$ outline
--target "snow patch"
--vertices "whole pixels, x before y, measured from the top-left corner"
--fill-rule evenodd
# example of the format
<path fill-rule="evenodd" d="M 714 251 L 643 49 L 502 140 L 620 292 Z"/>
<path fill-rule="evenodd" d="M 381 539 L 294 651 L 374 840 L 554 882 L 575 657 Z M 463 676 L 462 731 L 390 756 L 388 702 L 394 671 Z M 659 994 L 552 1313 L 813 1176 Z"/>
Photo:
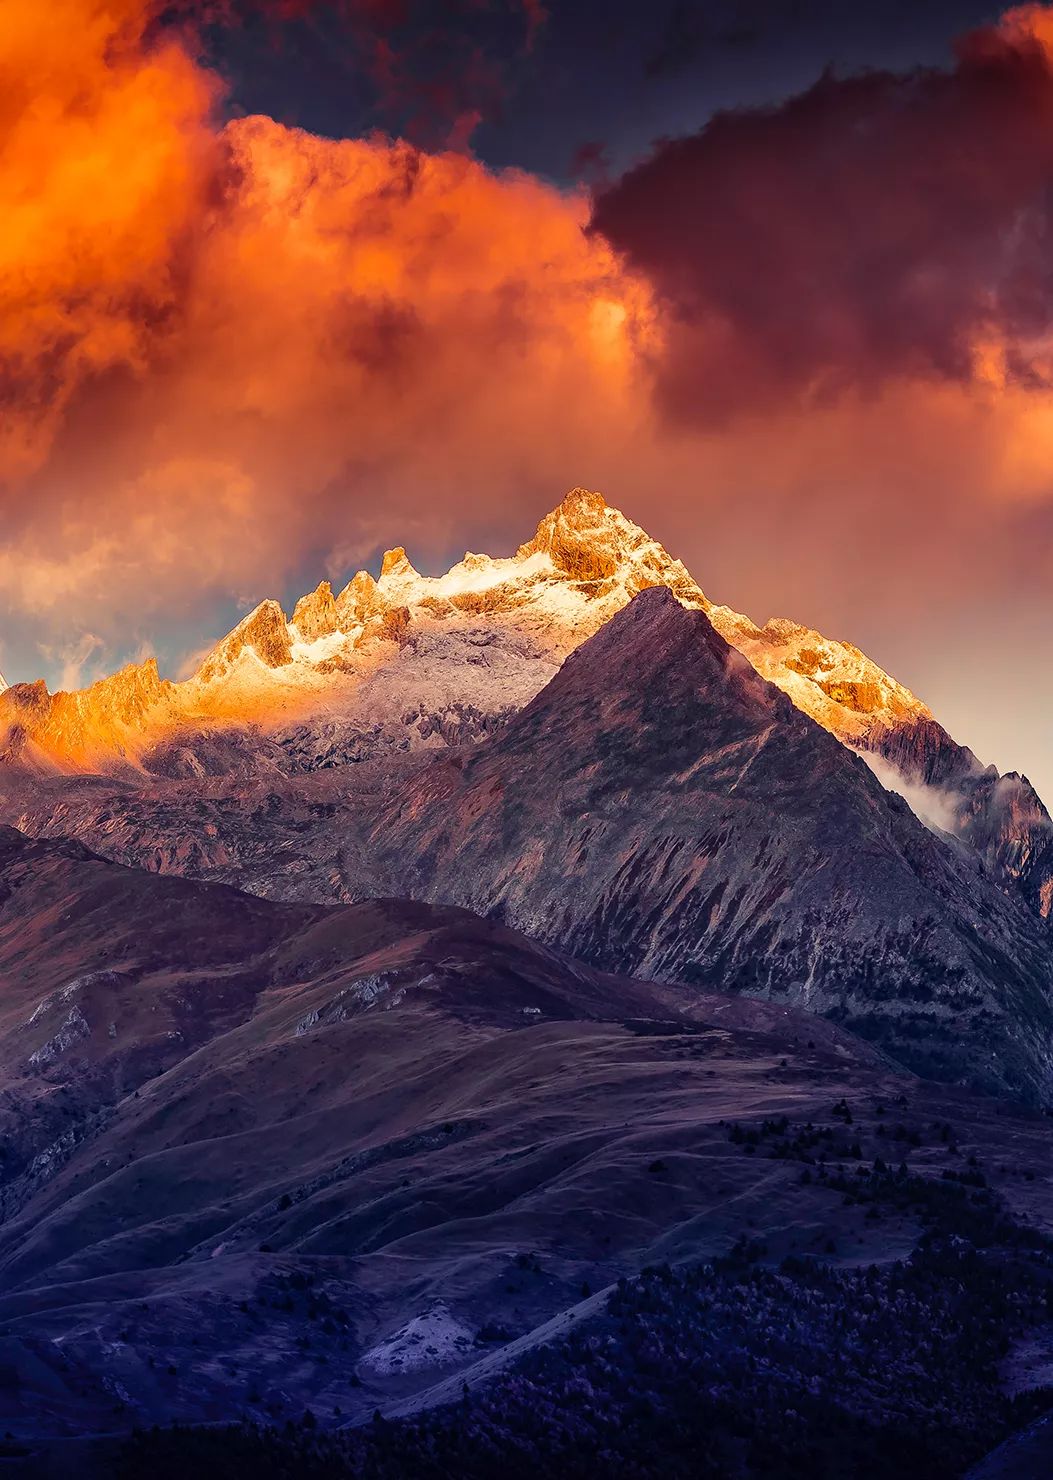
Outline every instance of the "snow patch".
<path fill-rule="evenodd" d="M 358 1365 L 381 1378 L 450 1365 L 468 1356 L 474 1348 L 474 1332 L 454 1317 L 444 1302 L 439 1301 L 362 1356 Z"/>
<path fill-rule="evenodd" d="M 453 567 L 445 574 L 436 578 L 418 577 L 423 596 L 432 595 L 448 599 L 457 595 L 484 591 L 509 581 L 530 580 L 554 570 L 547 554 L 539 551 L 525 560 L 472 555 Z"/>
<path fill-rule="evenodd" d="M 74 1004 L 57 1033 L 30 1056 L 28 1061 L 30 1066 L 38 1069 L 48 1066 L 77 1043 L 90 1035 L 91 1029 L 79 1006 Z"/>
<path fill-rule="evenodd" d="M 289 624 L 289 631 L 292 638 L 291 650 L 294 663 L 299 663 L 311 666 L 330 658 L 348 653 L 353 650 L 354 638 L 361 634 L 362 629 L 359 623 L 350 632 L 339 630 L 308 641 L 300 636 L 299 629 L 293 624 Z"/>
<path fill-rule="evenodd" d="M 313 1030 L 348 1020 L 360 1010 L 368 1009 L 390 993 L 394 978 L 389 974 L 374 974 L 343 988 L 323 1006 L 312 1010 L 297 1022 L 293 1035 L 299 1037 Z M 405 992 L 403 988 L 394 995 L 389 1005 L 395 1005 L 403 999 Z"/>

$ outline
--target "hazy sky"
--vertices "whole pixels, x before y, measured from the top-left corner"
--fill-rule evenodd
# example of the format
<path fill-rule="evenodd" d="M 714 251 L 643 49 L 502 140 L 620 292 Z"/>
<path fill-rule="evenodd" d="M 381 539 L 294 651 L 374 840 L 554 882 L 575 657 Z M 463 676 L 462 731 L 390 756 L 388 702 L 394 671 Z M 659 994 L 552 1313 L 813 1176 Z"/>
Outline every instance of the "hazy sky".
<path fill-rule="evenodd" d="M 182 0 L 0 0 L 0 663 L 8 678 L 76 682 L 154 650 L 169 673 L 265 594 L 289 599 L 327 575 L 336 582 L 398 542 L 432 571 L 469 548 L 510 551 L 571 485 L 598 487 L 684 559 L 709 594 L 758 617 L 789 615 L 856 642 L 928 700 L 956 737 L 1053 794 L 1049 681 L 1053 496 L 1053 236 L 1053 10 L 890 0 L 624 4 L 523 0 Z"/>

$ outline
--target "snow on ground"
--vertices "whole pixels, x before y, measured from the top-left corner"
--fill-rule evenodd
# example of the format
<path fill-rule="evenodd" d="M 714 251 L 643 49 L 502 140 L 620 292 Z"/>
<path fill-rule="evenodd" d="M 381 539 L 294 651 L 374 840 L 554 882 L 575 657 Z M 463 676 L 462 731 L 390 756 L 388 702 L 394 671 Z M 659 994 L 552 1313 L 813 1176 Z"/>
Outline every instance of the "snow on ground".
<path fill-rule="evenodd" d="M 441 1300 L 364 1354 L 357 1365 L 377 1376 L 385 1377 L 445 1366 L 461 1360 L 473 1351 L 475 1343 L 473 1332 L 456 1319 Z"/>

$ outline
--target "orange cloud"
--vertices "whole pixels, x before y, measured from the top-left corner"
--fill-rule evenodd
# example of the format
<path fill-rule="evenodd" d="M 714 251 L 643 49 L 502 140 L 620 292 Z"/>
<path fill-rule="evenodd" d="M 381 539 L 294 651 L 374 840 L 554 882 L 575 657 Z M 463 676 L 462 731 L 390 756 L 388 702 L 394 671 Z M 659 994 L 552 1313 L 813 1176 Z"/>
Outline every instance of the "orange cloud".
<path fill-rule="evenodd" d="M 152 29 L 149 0 L 0 0 L 0 211 L 0 380 L 5 408 L 0 453 L 9 545 L 0 554 L 0 576 L 12 602 L 60 606 L 74 584 L 86 609 L 162 599 L 173 585 L 230 593 L 273 583 L 307 550 L 371 553 L 379 498 L 435 530 L 526 480 L 558 486 L 585 449 L 641 397 L 635 346 L 650 324 L 649 294 L 603 243 L 585 238 L 588 202 L 518 172 L 493 173 L 463 154 L 432 154 L 382 138 L 327 141 L 259 117 L 219 124 L 214 113 L 220 87 L 184 37 Z"/>
<path fill-rule="evenodd" d="M 147 8 L 140 0 L 0 0 L 0 334 L 0 387 L 5 413 L 0 424 L 0 472 L 10 477 L 42 460 L 69 399 L 86 379 L 118 364 L 143 369 L 157 328 L 178 296 L 179 251 L 184 236 L 198 217 L 215 166 L 216 137 L 209 124 L 217 86 L 174 39 L 144 44 Z"/>

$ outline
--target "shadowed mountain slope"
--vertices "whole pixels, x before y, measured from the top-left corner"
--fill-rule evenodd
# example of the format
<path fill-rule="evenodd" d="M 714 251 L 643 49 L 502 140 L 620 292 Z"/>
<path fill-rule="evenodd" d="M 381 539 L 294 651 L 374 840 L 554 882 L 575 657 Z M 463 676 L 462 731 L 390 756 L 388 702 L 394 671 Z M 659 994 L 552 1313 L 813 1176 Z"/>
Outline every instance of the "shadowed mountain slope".
<path fill-rule="evenodd" d="M 1043 1117 L 907 1075 L 840 1028 L 779 1005 L 609 977 L 464 911 L 391 901 L 327 910 L 290 909 L 201 885 L 136 875 L 71 848 L 0 835 L 0 923 L 8 1014 L 0 1030 L 6 1128 L 26 1124 L 0 1174 L 0 1428 L 16 1436 L 4 1452 L 13 1473 L 71 1475 L 93 1456 L 76 1439 L 174 1421 L 300 1423 L 306 1407 L 324 1428 L 411 1408 L 566 1332 L 589 1312 L 597 1316 L 611 1287 L 648 1265 L 697 1261 L 761 1239 L 771 1259 L 811 1254 L 855 1268 L 906 1257 L 931 1227 L 1014 1245 L 1018 1220 L 1049 1228 L 1050 1144 Z M 32 980 L 15 964 L 19 928 L 37 943 Z M 236 955 L 254 974 L 231 991 Z"/>
<path fill-rule="evenodd" d="M 666 589 L 643 592 L 566 662 L 558 675 L 494 740 L 431 765 L 388 801 L 360 850 L 359 888 L 376 879 L 423 898 L 451 900 L 491 915 L 607 968 L 666 981 L 719 983 L 722 990 L 769 996 L 837 1017 L 924 1070 L 1048 1097 L 1053 1066 L 1051 968 L 1045 934 L 1021 904 L 1004 896 L 969 853 L 932 835 L 901 800 L 881 787 L 861 760 L 800 712 L 722 639 L 702 612 L 685 610 Z"/>
<path fill-rule="evenodd" d="M 446 1008 L 465 1018 L 520 1025 L 534 1015 L 558 1018 L 670 1011 L 668 991 L 612 978 L 462 910 L 396 900 L 333 907 L 278 904 L 220 886 L 149 874 L 101 860 L 77 842 L 31 840 L 12 829 L 0 828 L 0 1125 L 3 1146 L 0 1208 L 8 1217 L 41 1180 L 48 1180 L 88 1130 L 114 1104 L 250 1018 L 270 992 L 296 1004 L 299 1032 L 399 1000 L 406 991 L 440 995 Z"/>
<path fill-rule="evenodd" d="M 5 1155 L 0 1171 L 0 1420 L 23 1436 L 100 1431 L 144 1421 L 301 1413 L 305 1403 L 353 1415 L 425 1387 L 504 1332 L 520 1334 L 580 1300 L 583 1279 L 597 1289 L 655 1259 L 728 1246 L 747 1217 L 815 1245 L 830 1233 L 795 1168 L 745 1160 L 724 1123 L 734 1113 L 819 1115 L 850 1086 L 880 1098 L 926 1092 L 839 1029 L 780 1007 L 610 977 L 463 911 L 389 900 L 334 910 L 285 907 L 209 886 L 133 873 L 69 845 L 37 842 L 0 833 L 0 971 L 6 986 L 0 1046 Z M 869 1248 L 864 1227 L 850 1233 L 852 1247 Z"/>

